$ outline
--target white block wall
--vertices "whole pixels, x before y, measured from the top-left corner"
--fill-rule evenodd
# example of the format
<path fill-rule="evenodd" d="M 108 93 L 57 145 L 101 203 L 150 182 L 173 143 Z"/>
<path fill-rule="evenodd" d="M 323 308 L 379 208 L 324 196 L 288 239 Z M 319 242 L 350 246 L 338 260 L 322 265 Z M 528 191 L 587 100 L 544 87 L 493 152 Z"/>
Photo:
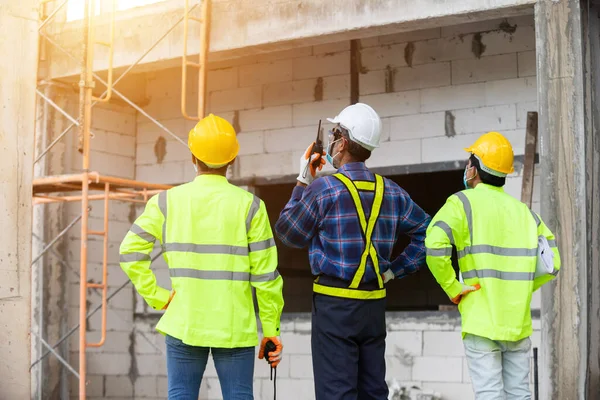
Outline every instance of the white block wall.
<path fill-rule="evenodd" d="M 368 166 L 379 167 L 455 161 L 456 168 L 462 168 L 466 159 L 463 149 L 485 131 L 498 130 L 511 139 L 517 155 L 523 154 L 527 111 L 537 110 L 533 17 L 494 21 L 362 39 L 360 86 L 360 100 L 373 106 L 383 118 L 384 133 L 382 146 L 373 153 Z M 315 136 L 318 120 L 334 116 L 350 101 L 349 42 L 304 48 L 219 63 L 211 66 L 208 79 L 208 110 L 229 119 L 238 128 L 241 150 L 233 175 L 238 178 L 269 177 L 297 174 L 298 158 Z M 138 295 L 127 289 L 110 303 L 108 343 L 102 349 L 89 351 L 90 398 L 121 398 L 154 399 L 166 397 L 166 371 L 164 338 L 154 331 L 157 313 L 149 309 Z M 429 317 L 406 313 L 388 315 L 388 378 L 440 391 L 447 400 L 473 399 L 459 331 L 459 319 L 442 313 Z M 192 179 L 194 174 L 186 148 L 143 116 L 116 107 L 96 111 L 93 167 L 106 173 L 159 183 L 180 183 Z M 313 399 L 312 370 L 310 352 L 310 317 L 287 315 L 281 328 L 286 354 L 278 373 L 278 391 L 281 398 Z M 182 118 L 180 110 L 180 70 L 176 68 L 147 74 L 145 110 L 185 141 L 194 123 Z M 132 219 L 142 211 L 111 202 L 111 271 L 108 283 L 113 287 L 126 279 L 118 266 L 118 246 Z M 257 359 L 255 391 L 256 399 L 270 399 L 273 393 L 267 366 Z M 210 360 L 200 395 L 201 399 L 221 399 L 215 368 Z M 90 276 L 98 276 L 100 243 L 90 242 Z M 506 191 L 520 198 L 521 168 L 517 164 L 516 173 L 508 179 Z M 161 285 L 170 287 L 166 265 L 159 259 L 153 266 Z M 190 76 L 188 112 L 195 113 L 196 83 Z M 157 141 L 162 135 L 166 140 L 166 153 L 160 162 Z M 77 306 L 77 282 L 74 278 L 71 290 L 71 306 Z M 78 256 L 77 242 L 73 239 L 69 254 L 74 262 Z M 97 337 L 98 320 L 96 316 L 91 323 L 90 338 Z M 534 194 L 534 209 L 539 208 L 539 181 Z M 539 345 L 539 323 L 535 321 L 534 345 Z M 473 40 L 483 51 L 478 58 L 473 51 Z M 539 307 L 537 296 L 533 305 Z"/>

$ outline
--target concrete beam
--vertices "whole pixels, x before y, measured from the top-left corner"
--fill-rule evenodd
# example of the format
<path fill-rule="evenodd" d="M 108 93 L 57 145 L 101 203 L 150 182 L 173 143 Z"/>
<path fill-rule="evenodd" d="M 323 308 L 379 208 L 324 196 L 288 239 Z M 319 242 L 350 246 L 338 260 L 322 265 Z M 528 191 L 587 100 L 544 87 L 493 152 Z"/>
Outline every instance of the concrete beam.
<path fill-rule="evenodd" d="M 0 392 L 3 399 L 30 399 L 30 292 L 32 196 L 33 159 L 35 119 L 35 87 L 37 56 L 37 0 L 21 0 L 0 5 L 0 53 L 6 55 L 0 62 L 0 105 L 0 151 L 3 155 L 0 159 L 0 241 L 0 319 L 0 361 Z"/>
<path fill-rule="evenodd" d="M 366 2 L 362 0 L 304 0 L 300 1 L 234 0 L 213 0 L 210 61 L 214 61 L 292 48 L 399 32 L 445 26 L 493 18 L 506 17 L 531 13 L 535 0 L 466 0 L 462 1 L 446 0 L 376 0 Z M 130 65 L 147 49 L 183 16 L 180 0 L 170 0 L 165 2 L 120 13 L 118 17 L 114 63 L 116 68 Z M 181 24 L 144 59 L 143 63 L 152 68 L 152 63 L 160 62 L 171 66 L 181 57 L 183 45 L 183 24 Z M 78 54 L 80 46 L 80 22 L 72 22 L 53 26 L 53 38 L 73 54 Z M 79 64 L 50 46 L 51 57 L 50 76 L 55 78 L 78 75 Z M 197 54 L 199 48 L 200 24 L 190 20 L 188 49 L 190 54 Z M 97 46 L 94 69 L 102 70 L 107 68 L 107 54 L 105 48 Z M 105 18 L 97 22 L 97 38 L 104 41 L 108 36 L 108 24 Z"/>

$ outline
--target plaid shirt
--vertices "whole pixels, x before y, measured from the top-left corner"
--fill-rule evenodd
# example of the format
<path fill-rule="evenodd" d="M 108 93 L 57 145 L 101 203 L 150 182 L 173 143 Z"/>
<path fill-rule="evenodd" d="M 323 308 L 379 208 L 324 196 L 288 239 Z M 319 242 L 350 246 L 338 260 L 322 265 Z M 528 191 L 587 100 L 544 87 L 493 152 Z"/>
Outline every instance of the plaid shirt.
<path fill-rule="evenodd" d="M 297 248 L 309 247 L 309 259 L 313 275 L 325 274 L 325 275 L 351 281 L 358 267 L 365 245 L 355 206 L 349 192 L 342 182 L 330 175 L 316 180 L 308 187 L 296 186 L 289 201 L 281 213 L 275 227 L 275 232 L 285 245 Z M 402 188 L 385 178 L 385 191 L 379 217 L 374 228 L 372 240 L 379 257 L 380 273 L 390 268 L 397 279 L 416 272 L 425 261 L 425 233 L 431 218 L 409 196 Z M 349 163 L 341 167 L 338 171 L 353 180 L 375 181 L 374 174 L 369 171 L 364 163 Z M 411 238 L 411 242 L 399 257 L 390 262 L 393 248 L 400 234 L 406 234 Z M 375 193 L 361 191 L 360 195 L 364 211 L 368 221 Z M 368 266 L 362 282 L 368 282 L 376 279 L 372 262 L 369 257 Z"/>

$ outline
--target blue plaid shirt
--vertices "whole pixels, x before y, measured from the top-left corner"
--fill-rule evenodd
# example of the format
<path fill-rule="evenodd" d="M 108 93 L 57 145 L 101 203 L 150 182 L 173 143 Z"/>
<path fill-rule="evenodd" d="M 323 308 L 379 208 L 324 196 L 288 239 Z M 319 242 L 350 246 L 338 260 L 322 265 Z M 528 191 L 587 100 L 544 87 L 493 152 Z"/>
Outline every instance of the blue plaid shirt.
<path fill-rule="evenodd" d="M 329 276 L 351 281 L 356 271 L 365 247 L 365 243 L 353 201 L 349 192 L 342 182 L 331 175 L 317 179 L 308 187 L 296 186 L 293 191 L 292 197 L 283 210 L 275 226 L 275 232 L 285 245 L 297 248 L 309 247 L 309 260 L 313 275 L 325 274 Z M 385 178 L 385 191 L 379 217 L 374 228 L 372 240 L 379 257 L 380 273 L 390 268 L 397 279 L 417 271 L 424 264 L 426 255 L 424 242 L 427 227 L 431 219 L 409 196 L 402 188 Z M 353 180 L 375 181 L 374 174 L 369 171 L 364 163 L 349 163 L 341 167 L 338 171 Z M 411 237 L 410 243 L 399 257 L 390 262 L 393 248 L 401 233 Z M 375 193 L 360 191 L 360 197 L 368 221 Z M 376 279 L 372 262 L 369 257 L 368 266 L 362 282 L 368 282 Z"/>

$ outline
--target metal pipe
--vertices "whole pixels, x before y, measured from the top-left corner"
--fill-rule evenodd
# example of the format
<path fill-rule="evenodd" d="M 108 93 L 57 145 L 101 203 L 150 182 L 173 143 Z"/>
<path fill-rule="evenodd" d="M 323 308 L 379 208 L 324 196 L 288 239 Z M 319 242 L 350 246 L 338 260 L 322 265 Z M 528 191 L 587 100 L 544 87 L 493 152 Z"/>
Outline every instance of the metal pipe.
<path fill-rule="evenodd" d="M 211 9 L 211 0 L 203 0 L 202 17 L 203 27 L 200 38 L 200 46 L 199 61 L 200 67 L 198 82 L 198 119 L 204 118 L 206 105 L 206 86 L 208 66 L 208 54 L 210 46 Z"/>
<path fill-rule="evenodd" d="M 83 35 L 83 43 L 81 69 L 79 115 L 80 119 L 80 141 L 82 156 L 82 200 L 81 204 L 82 210 L 82 216 L 80 246 L 80 264 L 79 319 L 80 326 L 79 337 L 79 400 L 86 400 L 86 387 L 85 382 L 87 370 L 86 360 L 87 288 L 87 272 L 88 210 L 89 164 L 91 113 L 91 103 L 93 80 L 91 74 L 93 51 L 93 33 L 92 28 L 93 24 L 94 0 L 86 0 L 84 8 Z"/>
<path fill-rule="evenodd" d="M 59 263 L 65 268 L 70 270 L 72 272 L 79 278 L 79 274 L 78 271 L 71 267 L 68 263 L 64 261 L 63 255 L 59 254 L 57 251 L 50 247 L 49 251 L 57 258 Z M 43 246 L 47 246 L 46 245 L 42 238 L 40 238 L 37 234 L 33 233 L 32 232 L 32 236 L 39 241 L 40 241 Z"/>
<path fill-rule="evenodd" d="M 31 265 L 33 266 L 52 246 L 78 222 L 82 219 L 82 215 L 80 215 L 77 217 L 52 240 L 32 262 Z"/>
<path fill-rule="evenodd" d="M 164 131 L 168 134 L 174 138 L 187 148 L 188 148 L 188 144 L 182 139 L 178 136 L 172 132 L 158 121 L 151 116 L 140 107 L 131 101 L 125 96 L 123 95 L 117 90 L 113 88 L 113 92 L 132 107 L 147 118 Z M 103 84 L 107 83 L 100 77 L 94 73 L 94 77 Z"/>
<path fill-rule="evenodd" d="M 123 100 L 147 118 L 164 131 L 168 134 L 174 138 L 187 148 L 188 148 L 187 143 L 172 132 L 167 128 L 152 117 L 141 108 L 131 101 L 125 96 L 115 89 L 113 84 L 113 92 L 119 96 Z M 73 60 L 76 60 L 66 49 L 56 42 L 44 35 L 51 43 L 62 51 Z M 99 76 L 93 72 L 93 77 L 106 86 L 108 84 Z"/>
<path fill-rule="evenodd" d="M 112 87 L 113 87 L 119 82 L 136 66 L 167 36 L 183 21 L 183 17 L 182 17 L 174 24 L 151 46 L 132 64 L 113 82 Z M 39 159 L 49 151 L 56 143 L 54 141 L 49 147 L 35 162 L 39 161 Z M 53 40 L 43 34 L 41 35 L 49 41 L 54 45 L 60 48 Z M 76 123 L 72 123 L 65 131 L 71 130 L 70 129 L 77 124 Z M 190 7 L 190 12 L 196 8 L 197 4 Z M 107 89 L 100 97 L 107 95 L 108 91 Z M 92 105 L 93 108 L 99 101 L 95 101 Z M 56 84 L 51 82 L 47 82 L 51 84 Z M 65 52 L 67 50 L 61 49 Z M 63 134 L 67 134 L 64 131 Z"/>
<path fill-rule="evenodd" d="M 184 118 L 191 120 L 199 120 L 203 118 L 205 111 L 205 95 L 207 68 L 207 64 L 210 36 L 210 0 L 202 0 L 202 19 L 190 17 L 191 8 L 189 6 L 189 0 L 185 0 L 184 17 L 183 49 L 182 62 L 182 79 L 181 102 L 181 112 Z M 198 69 L 198 93 L 197 116 L 190 116 L 187 112 L 187 67 L 194 67 Z M 200 43 L 199 62 L 197 63 L 188 61 L 187 47 L 188 43 L 189 29 L 189 19 L 197 21 L 201 21 L 203 24 L 200 37 Z"/>
<path fill-rule="evenodd" d="M 113 78 L 113 66 L 115 26 L 116 0 L 111 0 L 112 7 L 110 27 L 110 38 L 108 43 L 104 43 L 96 42 L 97 44 L 101 44 L 106 45 L 109 49 L 109 56 L 107 72 L 107 89 L 101 97 L 96 97 L 92 96 L 92 99 L 98 102 L 108 103 L 112 96 Z M 89 46 L 93 46 L 94 42 L 93 38 Z M 91 26 L 92 32 L 95 32 L 93 26 Z M 92 56 L 92 63 L 93 61 L 93 54 Z"/>
<path fill-rule="evenodd" d="M 54 11 L 49 15 L 47 17 L 38 28 L 38 31 L 41 31 L 57 14 L 68 2 L 70 0 L 65 0 L 57 7 L 56 7 Z M 41 1 L 42 6 L 49 2 L 50 1 Z"/>
<path fill-rule="evenodd" d="M 48 348 L 51 353 L 57 357 L 57 359 L 79 379 L 80 375 L 73 369 L 71 365 L 58 354 L 41 336 L 34 332 L 33 332 L 43 344 L 46 348 Z"/>
<path fill-rule="evenodd" d="M 44 204 L 58 202 L 70 202 L 81 201 L 82 197 L 81 195 L 77 196 L 49 197 L 45 197 L 40 195 L 34 195 L 34 204 Z M 140 192 L 135 194 L 123 193 L 111 193 L 109 197 L 112 200 L 118 200 L 128 202 L 142 203 L 142 204 L 147 202 L 147 199 L 139 200 L 135 199 L 135 197 L 144 196 L 144 192 Z M 88 195 L 88 200 L 91 201 L 103 200 L 105 195 L 101 195 Z M 160 193 L 163 190 L 152 190 L 147 192 L 148 195 L 152 195 Z"/>
<path fill-rule="evenodd" d="M 34 164 L 37 164 L 54 146 L 55 145 L 67 134 L 74 125 L 75 124 L 71 124 L 55 139 L 52 142 L 34 161 Z"/>
<path fill-rule="evenodd" d="M 533 350 L 534 368 L 534 400 L 539 400 L 539 386 L 538 365 L 538 348 L 534 346 Z"/>
<path fill-rule="evenodd" d="M 77 126 L 79 126 L 79 122 L 65 111 L 53 101 L 36 88 L 36 93 L 45 100 L 64 116 Z"/>
<path fill-rule="evenodd" d="M 78 323 L 77 325 L 72 328 L 51 347 L 55 348 L 62 344 L 67 339 L 81 327 Z M 111 300 L 115 296 L 123 289 L 131 283 L 130 279 L 126 281 L 107 297 L 107 302 Z M 50 351 L 45 353 L 31 364 L 30 369 L 32 368 L 51 353 Z M 101 304 L 97 306 L 93 310 L 88 313 L 87 318 L 89 318 L 94 315 L 97 311 L 101 309 Z M 152 257 L 151 262 L 155 261 L 156 259 L 160 257 L 162 253 L 159 253 Z"/>
<path fill-rule="evenodd" d="M 102 277 L 101 285 L 96 286 L 102 289 L 102 300 L 101 304 L 102 308 L 101 329 L 101 337 L 99 341 L 95 343 L 88 343 L 88 347 L 100 347 L 106 342 L 107 316 L 107 279 L 108 247 L 109 244 L 108 239 L 109 238 L 108 233 L 109 225 L 108 221 L 109 211 L 109 203 L 110 185 L 105 182 L 104 219 L 104 230 L 103 234 L 104 238 L 103 243 L 103 254 Z M 88 284 L 88 288 L 92 285 Z"/>
<path fill-rule="evenodd" d="M 185 0 L 184 5 L 184 10 L 183 43 L 182 66 L 181 110 L 181 113 L 185 119 L 193 120 L 194 118 L 190 117 L 187 113 L 187 69 L 188 65 L 187 56 L 188 31 L 189 27 L 189 0 Z"/>
<path fill-rule="evenodd" d="M 160 190 L 167 190 L 173 187 L 171 185 L 151 183 L 142 181 L 137 181 L 125 178 L 121 178 L 109 176 L 102 176 L 96 172 L 90 172 L 88 177 L 96 182 L 94 183 L 109 183 L 112 185 L 129 187 L 130 188 L 137 188 L 141 190 L 149 189 Z M 34 193 L 36 186 L 52 185 L 60 183 L 80 183 L 83 178 L 83 174 L 67 174 L 69 175 L 47 176 L 33 179 Z"/>

